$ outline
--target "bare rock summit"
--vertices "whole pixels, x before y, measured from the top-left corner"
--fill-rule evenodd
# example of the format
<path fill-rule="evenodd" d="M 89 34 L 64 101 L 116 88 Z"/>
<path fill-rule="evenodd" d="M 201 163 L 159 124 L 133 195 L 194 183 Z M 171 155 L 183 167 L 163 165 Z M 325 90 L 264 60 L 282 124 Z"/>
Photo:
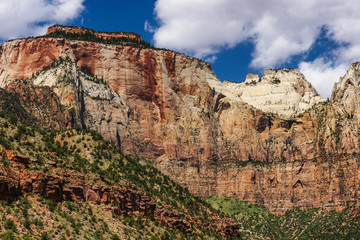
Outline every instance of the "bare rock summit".
<path fill-rule="evenodd" d="M 316 104 L 325 101 L 316 91 L 312 85 L 305 79 L 304 75 L 300 73 L 298 69 L 280 69 L 278 70 L 266 70 L 261 78 L 256 74 L 248 74 L 245 81 L 239 84 L 228 82 L 224 82 L 223 84 L 209 83 L 212 85 L 226 96 L 236 101 L 242 101 L 250 105 L 267 113 L 276 114 L 283 118 L 288 119 L 307 110 Z"/>

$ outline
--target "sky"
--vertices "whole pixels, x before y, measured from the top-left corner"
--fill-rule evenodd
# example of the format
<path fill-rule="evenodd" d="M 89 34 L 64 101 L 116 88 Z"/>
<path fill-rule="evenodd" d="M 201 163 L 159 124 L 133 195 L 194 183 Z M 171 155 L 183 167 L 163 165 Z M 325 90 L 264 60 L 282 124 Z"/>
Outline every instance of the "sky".
<path fill-rule="evenodd" d="M 81 26 L 101 31 L 125 31 L 139 33 L 147 41 L 158 47 L 171 49 L 210 62 L 219 79 L 237 82 L 243 81 L 248 73 L 256 73 L 261 76 L 266 69 L 285 68 L 298 68 L 314 86 L 322 97 L 330 98 L 333 86 L 346 72 L 351 63 L 360 60 L 360 16 L 359 12 L 360 0 L 271 0 L 143 0 L 38 0 L 0 0 L 0 42 L 15 38 L 42 35 L 50 25 L 57 24 Z"/>

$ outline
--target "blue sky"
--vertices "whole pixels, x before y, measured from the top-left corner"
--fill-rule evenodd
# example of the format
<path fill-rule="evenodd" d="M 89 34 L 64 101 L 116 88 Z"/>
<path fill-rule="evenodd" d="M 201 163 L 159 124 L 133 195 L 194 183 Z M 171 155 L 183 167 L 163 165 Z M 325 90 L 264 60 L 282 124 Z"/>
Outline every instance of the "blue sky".
<path fill-rule="evenodd" d="M 291 0 L 183 0 L 140 0 L 134 1 L 112 0 L 103 1 L 87 0 L 0 0 L 0 41 L 14 38 L 39 35 L 43 34 L 48 26 L 54 24 L 77 25 L 102 31 L 124 31 L 137 32 L 146 40 L 158 47 L 164 47 L 209 61 L 220 80 L 243 81 L 248 73 L 257 73 L 261 75 L 266 68 L 299 68 L 323 97 L 330 97 L 333 84 L 344 74 L 351 63 L 360 59 L 360 15 L 357 11 L 360 7 L 360 1 L 356 0 Z"/>

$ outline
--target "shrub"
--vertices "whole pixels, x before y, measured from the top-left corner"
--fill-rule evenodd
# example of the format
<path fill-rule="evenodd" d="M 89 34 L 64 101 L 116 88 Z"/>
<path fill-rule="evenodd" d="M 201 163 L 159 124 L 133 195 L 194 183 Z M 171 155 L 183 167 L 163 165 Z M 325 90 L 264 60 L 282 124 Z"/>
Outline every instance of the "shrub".
<path fill-rule="evenodd" d="M 111 236 L 111 240 L 120 240 L 120 237 L 116 234 L 112 234 Z"/>
<path fill-rule="evenodd" d="M 52 212 L 54 212 L 56 206 L 56 202 L 52 200 L 48 200 L 46 201 L 48 209 Z"/>
<path fill-rule="evenodd" d="M 1 144 L 4 148 L 8 149 L 12 149 L 12 145 L 10 141 L 3 136 L 0 136 L 0 146 Z"/>
<path fill-rule="evenodd" d="M 30 229 L 31 225 L 31 222 L 27 217 L 24 222 L 23 223 L 23 224 L 25 228 Z"/>
<path fill-rule="evenodd" d="M 15 125 L 16 124 L 18 120 L 15 116 L 11 116 L 9 119 L 9 123 L 13 125 Z"/>
<path fill-rule="evenodd" d="M 51 238 L 51 237 L 47 232 L 43 232 L 41 235 L 41 240 L 50 240 Z"/>
<path fill-rule="evenodd" d="M 129 216 L 125 217 L 125 219 L 123 220 L 123 224 L 127 225 L 132 226 L 135 224 L 135 220 L 133 216 Z"/>
<path fill-rule="evenodd" d="M 4 233 L 0 235 L 0 238 L 3 240 L 14 240 L 18 239 L 16 238 L 14 232 L 12 230 L 8 230 L 10 231 L 7 231 Z"/>
<path fill-rule="evenodd" d="M 10 163 L 8 159 L 7 158 L 5 150 L 3 153 L 2 151 L 1 160 L 1 161 L 5 168 L 9 167 L 10 165 Z"/>
<path fill-rule="evenodd" d="M 7 219 L 4 224 L 5 229 L 14 231 L 14 232 L 16 231 L 16 227 L 14 221 L 10 219 Z"/>

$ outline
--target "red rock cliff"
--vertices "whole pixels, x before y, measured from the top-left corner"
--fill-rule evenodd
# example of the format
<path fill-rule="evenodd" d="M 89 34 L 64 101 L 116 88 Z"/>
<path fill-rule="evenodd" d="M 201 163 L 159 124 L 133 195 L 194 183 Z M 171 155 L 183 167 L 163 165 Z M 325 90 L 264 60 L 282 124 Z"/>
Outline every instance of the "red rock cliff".
<path fill-rule="evenodd" d="M 35 85 L 51 87 L 65 109 L 69 109 L 72 123 L 98 131 L 107 139 L 117 144 L 125 153 L 152 159 L 158 168 L 199 196 L 224 195 L 267 206 L 272 212 L 282 212 L 294 206 L 313 207 L 323 207 L 329 209 L 340 209 L 346 205 L 346 201 L 356 201 L 360 191 L 358 154 L 359 144 L 358 122 L 360 118 L 357 98 L 348 98 L 349 94 L 338 96 L 334 101 L 327 103 L 318 98 L 316 92 L 300 73 L 289 70 L 265 72 L 262 83 L 254 82 L 239 84 L 221 83 L 213 73 L 209 64 L 187 56 L 169 51 L 139 48 L 132 46 L 113 45 L 56 38 L 40 38 L 9 41 L 4 44 L 0 58 L 0 86 L 4 87 L 17 79 L 30 79 Z M 285 97 L 297 99 L 289 103 L 282 102 L 280 111 L 275 101 L 269 103 L 272 91 L 282 93 Z M 251 106 L 257 97 L 254 93 L 263 91 L 264 108 Z M 359 88 L 357 82 L 350 84 L 352 88 L 345 84 L 340 92 L 344 92 L 348 89 L 355 93 Z M 293 110 L 289 115 L 285 108 L 288 103 Z"/>

